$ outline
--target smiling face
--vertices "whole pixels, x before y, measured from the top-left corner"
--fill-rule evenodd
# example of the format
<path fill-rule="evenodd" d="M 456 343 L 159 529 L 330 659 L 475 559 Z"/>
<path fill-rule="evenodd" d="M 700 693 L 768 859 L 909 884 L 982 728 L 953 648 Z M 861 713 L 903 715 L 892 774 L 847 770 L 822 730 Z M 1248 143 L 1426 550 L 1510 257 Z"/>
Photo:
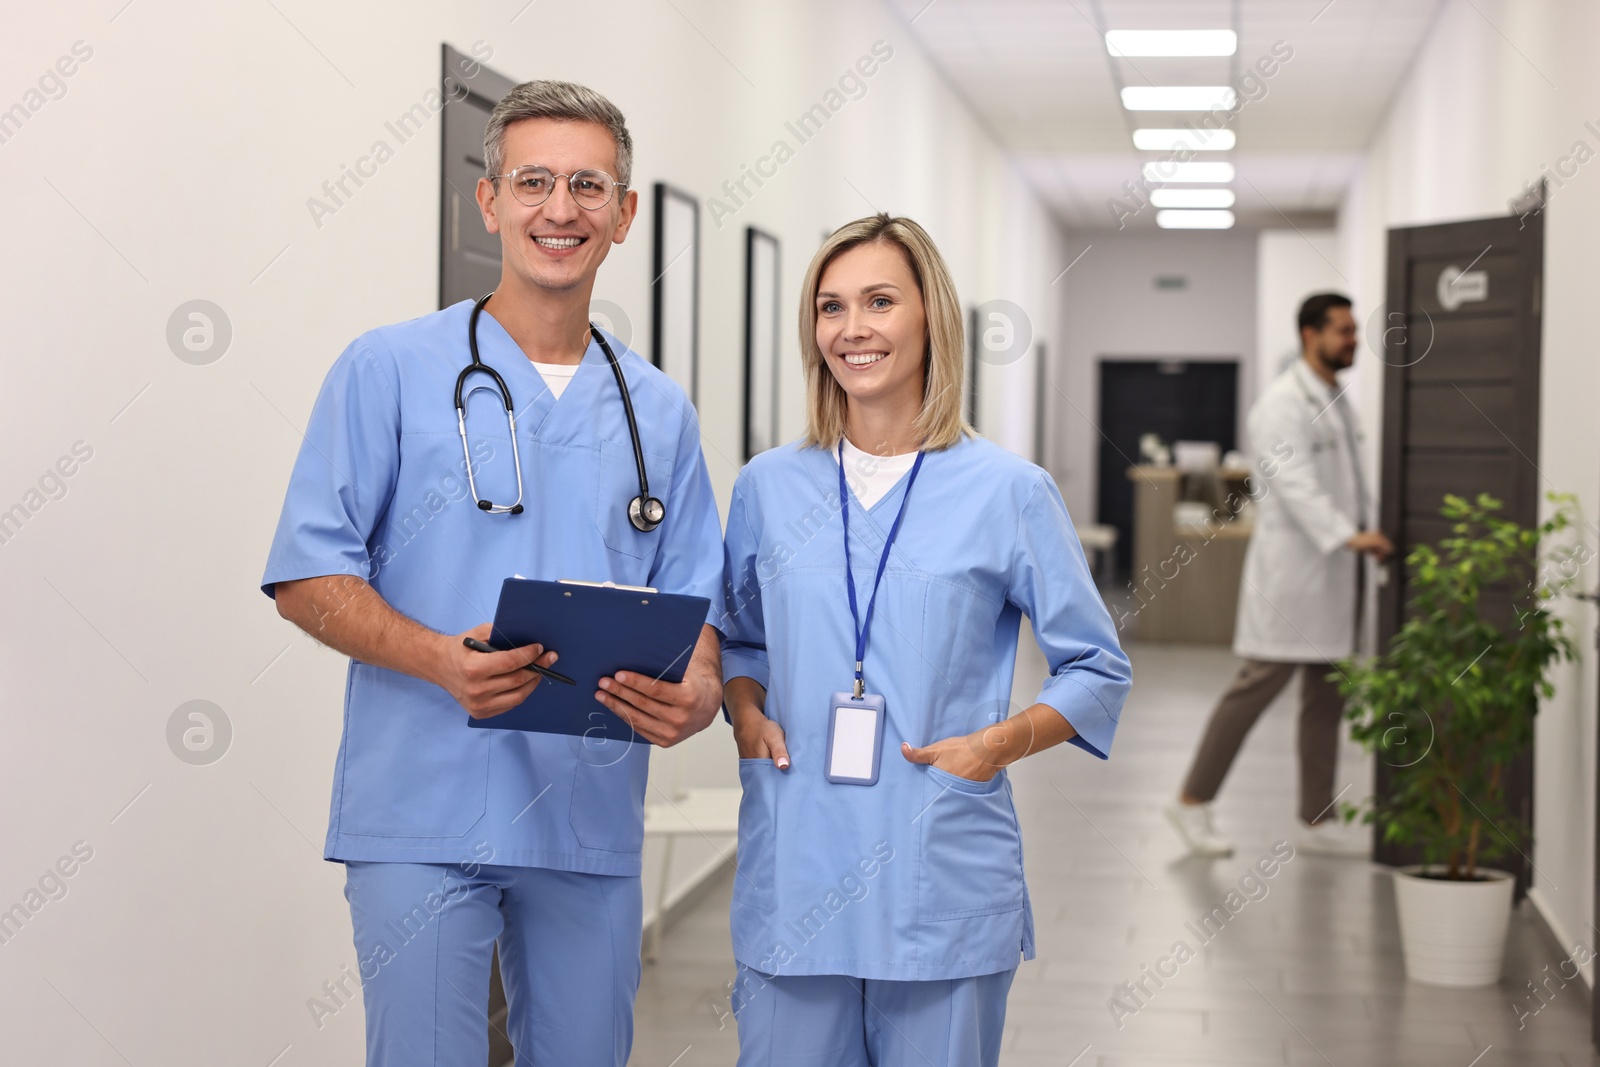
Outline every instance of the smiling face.
<path fill-rule="evenodd" d="M 574 201 L 566 180 L 558 178 L 547 200 L 532 208 L 515 199 L 504 177 L 495 186 L 487 178 L 478 180 L 477 197 L 488 232 L 500 235 L 502 248 L 502 286 L 511 281 L 527 288 L 560 293 L 589 290 L 611 244 L 623 242 L 637 211 L 637 194 L 619 189 L 607 204 L 596 210 L 586 210 Z M 599 123 L 543 118 L 518 120 L 505 130 L 503 148 L 506 174 L 520 166 L 538 164 L 557 174 L 571 174 L 584 169 L 600 169 L 617 178 L 616 145 L 609 131 Z"/>
<path fill-rule="evenodd" d="M 816 299 L 816 341 L 828 368 L 853 406 L 862 404 L 904 409 L 913 420 L 920 410 L 924 393 L 925 363 L 928 349 L 926 315 L 922 294 L 905 252 L 891 241 L 874 241 L 851 248 L 832 259 L 820 277 Z"/>

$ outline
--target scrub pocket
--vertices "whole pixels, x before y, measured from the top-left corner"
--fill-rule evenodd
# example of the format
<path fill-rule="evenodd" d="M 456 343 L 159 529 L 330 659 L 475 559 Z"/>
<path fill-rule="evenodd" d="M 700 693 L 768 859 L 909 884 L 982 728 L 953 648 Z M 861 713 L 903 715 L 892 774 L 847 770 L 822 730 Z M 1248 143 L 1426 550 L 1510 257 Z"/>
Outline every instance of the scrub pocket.
<path fill-rule="evenodd" d="M 491 742 L 485 731 L 468 730 L 464 711 L 440 687 L 400 673 L 357 662 L 351 665 L 349 708 L 338 797 L 338 830 L 342 833 L 374 837 L 451 838 L 464 836 L 485 815 Z"/>
<path fill-rule="evenodd" d="M 631 441 L 602 441 L 596 483 L 595 522 L 607 547 L 613 551 L 638 559 L 652 559 L 661 539 L 659 530 L 647 533 L 636 530 L 629 518 L 629 503 L 639 495 L 639 481 Z M 644 457 L 651 494 L 671 506 L 670 490 L 673 460 L 645 450 Z"/>
<path fill-rule="evenodd" d="M 574 761 L 574 776 L 569 821 L 578 843 L 585 848 L 638 855 L 644 842 L 643 809 L 650 746 L 616 739 L 594 741 L 585 739 L 582 756 Z"/>
<path fill-rule="evenodd" d="M 919 920 L 936 922 L 1012 912 L 1025 906 L 1019 828 L 1004 774 L 998 774 L 988 782 L 972 782 L 930 766 L 926 768 L 924 811 L 920 819 Z"/>
<path fill-rule="evenodd" d="M 734 906 L 770 914 L 776 909 L 774 885 L 777 853 L 777 806 L 776 789 L 784 772 L 778 770 L 771 759 L 739 759 L 739 766 L 742 794 L 740 802 L 736 876 L 733 897 Z"/>

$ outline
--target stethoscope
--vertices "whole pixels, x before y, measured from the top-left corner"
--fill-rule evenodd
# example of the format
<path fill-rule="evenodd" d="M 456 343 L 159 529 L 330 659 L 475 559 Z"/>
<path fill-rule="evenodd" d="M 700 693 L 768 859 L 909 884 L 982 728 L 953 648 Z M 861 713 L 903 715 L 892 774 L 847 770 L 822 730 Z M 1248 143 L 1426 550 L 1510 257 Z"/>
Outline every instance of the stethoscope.
<path fill-rule="evenodd" d="M 523 512 L 523 482 L 513 403 L 510 391 L 501 375 L 481 361 L 475 331 L 481 313 L 493 291 L 475 302 L 470 316 L 468 335 L 472 362 L 461 370 L 456 382 L 454 399 L 470 491 L 480 510 L 492 514 L 519 514 Z M 464 396 L 471 391 L 466 389 L 467 379 L 475 372 L 487 373 L 494 381 L 506 410 L 517 483 L 517 499 L 512 505 L 497 505 L 479 496 L 475 483 L 465 424 Z M 628 387 L 617 357 L 600 331 L 590 322 L 590 334 L 601 347 L 615 376 L 626 416 L 637 469 L 640 492 L 628 505 L 628 520 L 640 532 L 648 533 L 655 530 L 665 518 L 664 503 L 650 494 L 642 447 Z"/>

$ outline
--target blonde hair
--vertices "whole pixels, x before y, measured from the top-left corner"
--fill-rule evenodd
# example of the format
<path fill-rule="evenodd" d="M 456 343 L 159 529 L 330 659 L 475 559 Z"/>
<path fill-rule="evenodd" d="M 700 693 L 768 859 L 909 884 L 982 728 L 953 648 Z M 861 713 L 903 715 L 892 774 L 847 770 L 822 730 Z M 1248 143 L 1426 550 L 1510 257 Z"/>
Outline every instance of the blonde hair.
<path fill-rule="evenodd" d="M 946 264 L 926 231 L 911 219 L 883 213 L 849 222 L 830 234 L 815 255 L 805 277 L 799 311 L 800 345 L 807 383 L 807 431 L 801 445 L 833 450 L 845 433 L 847 396 L 829 369 L 816 340 L 817 296 L 823 272 L 840 254 L 863 245 L 879 242 L 898 247 L 906 256 L 924 303 L 927 343 L 924 358 L 924 396 L 915 426 L 923 450 L 942 450 L 975 433 L 963 418 L 964 380 L 964 326 L 959 301 Z"/>

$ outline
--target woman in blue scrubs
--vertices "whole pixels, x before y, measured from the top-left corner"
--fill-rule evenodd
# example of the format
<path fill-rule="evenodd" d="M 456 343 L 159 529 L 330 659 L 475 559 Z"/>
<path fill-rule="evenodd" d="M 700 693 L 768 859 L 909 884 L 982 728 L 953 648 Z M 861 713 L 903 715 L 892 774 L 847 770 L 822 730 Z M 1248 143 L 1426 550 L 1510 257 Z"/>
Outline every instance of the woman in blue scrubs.
<path fill-rule="evenodd" d="M 1035 955 L 1017 816 L 1005 767 L 1026 755 L 1066 742 L 1105 759 L 1129 685 L 1129 670 L 1057 489 L 1046 472 L 973 433 L 961 417 L 963 344 L 960 306 L 945 264 L 924 230 L 909 219 L 879 215 L 847 224 L 827 239 L 808 271 L 801 300 L 801 335 L 808 385 L 808 428 L 804 439 L 751 460 L 735 484 L 725 539 L 724 693 L 738 743 L 743 789 L 732 918 L 741 1067 L 776 1064 L 990 1066 L 998 1062 L 1007 993 L 1018 963 Z M 1032 705 L 1011 715 L 1011 687 L 1021 616 L 1027 615 L 1052 672 Z"/>

